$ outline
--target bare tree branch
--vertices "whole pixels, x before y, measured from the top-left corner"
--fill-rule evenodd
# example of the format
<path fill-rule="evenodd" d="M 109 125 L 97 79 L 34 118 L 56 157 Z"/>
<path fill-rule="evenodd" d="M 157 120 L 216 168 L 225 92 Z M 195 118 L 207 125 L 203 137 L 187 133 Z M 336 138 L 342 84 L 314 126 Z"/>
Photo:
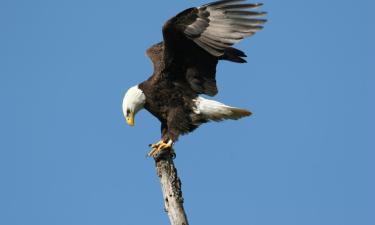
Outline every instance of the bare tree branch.
<path fill-rule="evenodd" d="M 173 158 L 174 160 L 175 155 L 173 150 L 169 151 L 165 151 L 160 155 L 154 158 L 156 165 L 157 173 L 160 179 L 161 186 L 163 194 L 165 211 L 166 211 L 170 219 L 171 225 L 188 225 L 187 217 L 184 209 L 183 204 L 184 200 L 182 196 L 181 186 L 181 182 L 177 174 L 177 170 L 174 165 Z"/>

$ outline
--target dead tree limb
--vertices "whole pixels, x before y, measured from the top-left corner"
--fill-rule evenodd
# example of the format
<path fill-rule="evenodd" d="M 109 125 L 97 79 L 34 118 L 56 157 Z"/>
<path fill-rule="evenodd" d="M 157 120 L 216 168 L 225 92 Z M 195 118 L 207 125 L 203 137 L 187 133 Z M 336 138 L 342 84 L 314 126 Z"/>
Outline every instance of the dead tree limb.
<path fill-rule="evenodd" d="M 174 165 L 173 158 L 174 160 L 175 155 L 173 150 L 169 151 L 165 151 L 160 155 L 154 158 L 156 166 L 158 177 L 159 175 L 163 195 L 165 211 L 166 211 L 169 217 L 171 225 L 188 225 L 187 217 L 184 209 L 183 204 L 184 200 L 182 196 L 181 186 L 181 182 L 177 174 L 177 170 Z"/>

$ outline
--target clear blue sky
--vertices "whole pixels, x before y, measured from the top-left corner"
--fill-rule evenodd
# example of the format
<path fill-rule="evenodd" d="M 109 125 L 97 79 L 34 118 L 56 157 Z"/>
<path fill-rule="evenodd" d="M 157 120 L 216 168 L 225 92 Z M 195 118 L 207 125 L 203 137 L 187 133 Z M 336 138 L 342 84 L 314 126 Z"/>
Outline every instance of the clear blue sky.
<path fill-rule="evenodd" d="M 263 31 L 237 46 L 248 53 L 248 64 L 220 63 L 217 74 L 220 92 L 215 98 L 228 104 L 251 109 L 255 116 L 239 121 L 230 121 L 205 125 L 191 135 L 182 137 L 176 145 L 177 155 L 176 163 L 182 180 L 186 208 L 191 224 L 240 225 L 375 225 L 375 88 L 375 43 L 374 15 L 375 2 L 370 0 L 337 1 L 264 0 L 269 21 Z M 161 40 L 161 27 L 165 20 L 188 7 L 206 3 L 200 0 L 127 1 L 123 0 L 80 0 L 52 1 L 0 0 L 0 225 L 100 225 L 169 224 L 164 212 L 159 182 L 155 173 L 153 160 L 145 158 L 149 144 L 159 139 L 159 122 L 144 110 L 136 117 L 136 127 L 131 128 L 126 125 L 121 112 L 122 97 L 127 88 L 147 78 L 152 72 L 152 66 L 144 52 L 148 46 Z"/>

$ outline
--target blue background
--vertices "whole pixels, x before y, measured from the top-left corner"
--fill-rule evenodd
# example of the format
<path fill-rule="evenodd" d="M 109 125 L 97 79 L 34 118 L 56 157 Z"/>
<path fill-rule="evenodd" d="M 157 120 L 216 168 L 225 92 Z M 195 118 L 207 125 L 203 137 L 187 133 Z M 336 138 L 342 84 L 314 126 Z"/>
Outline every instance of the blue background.
<path fill-rule="evenodd" d="M 236 46 L 248 53 L 248 64 L 220 63 L 217 74 L 220 93 L 215 99 L 231 105 L 248 108 L 254 112 L 254 116 L 242 120 L 207 124 L 188 136 L 183 136 L 176 145 L 177 155 L 176 163 L 182 180 L 186 208 L 191 224 L 296 225 L 375 225 L 375 107 L 374 103 L 375 67 L 374 1 L 322 0 L 309 1 L 291 0 L 264 0 L 269 22 L 263 31 Z M 0 0 L 0 225 L 98 225 L 169 224 L 163 209 L 160 187 L 152 159 L 145 158 L 149 143 L 157 142 L 159 135 L 159 122 L 144 110 L 137 115 L 135 128 L 128 127 L 122 115 L 121 106 L 123 95 L 129 87 L 146 79 L 152 72 L 152 64 L 145 55 L 146 48 L 161 40 L 161 27 L 167 19 L 185 8 L 206 3 L 202 1 L 172 0 L 155 1 L 85 0 L 47 1 Z"/>

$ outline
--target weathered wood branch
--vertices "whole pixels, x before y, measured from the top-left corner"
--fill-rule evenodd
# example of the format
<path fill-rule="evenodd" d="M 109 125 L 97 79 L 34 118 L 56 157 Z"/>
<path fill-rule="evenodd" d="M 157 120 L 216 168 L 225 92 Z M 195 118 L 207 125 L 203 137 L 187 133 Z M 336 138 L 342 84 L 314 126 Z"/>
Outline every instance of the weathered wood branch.
<path fill-rule="evenodd" d="M 158 177 L 159 175 L 163 195 L 165 211 L 166 211 L 169 217 L 171 225 L 188 225 L 188 221 L 183 205 L 184 200 L 182 196 L 181 186 L 181 182 L 179 178 L 177 173 L 177 169 L 175 168 L 173 160 L 175 157 L 174 151 L 172 150 L 170 151 L 165 151 L 160 155 L 154 158 L 156 166 L 157 172 Z"/>

